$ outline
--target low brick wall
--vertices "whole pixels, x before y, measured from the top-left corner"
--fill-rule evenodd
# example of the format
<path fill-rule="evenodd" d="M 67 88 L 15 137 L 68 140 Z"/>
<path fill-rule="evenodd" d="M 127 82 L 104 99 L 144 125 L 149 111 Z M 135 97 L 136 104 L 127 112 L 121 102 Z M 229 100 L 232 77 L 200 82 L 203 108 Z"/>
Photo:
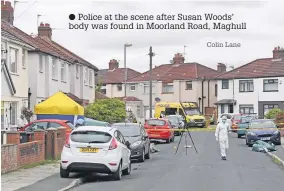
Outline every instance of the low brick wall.
<path fill-rule="evenodd" d="M 32 141 L 34 142 L 22 143 L 24 144 L 19 144 L 19 156 L 20 158 L 19 163 L 20 167 L 24 165 L 35 163 L 45 160 L 45 146 L 43 142 L 41 141 Z"/>
<path fill-rule="evenodd" d="M 17 170 L 19 166 L 18 163 L 18 145 L 16 144 L 8 144 L 4 145 L 1 145 L 1 173 L 4 173 L 12 171 Z"/>

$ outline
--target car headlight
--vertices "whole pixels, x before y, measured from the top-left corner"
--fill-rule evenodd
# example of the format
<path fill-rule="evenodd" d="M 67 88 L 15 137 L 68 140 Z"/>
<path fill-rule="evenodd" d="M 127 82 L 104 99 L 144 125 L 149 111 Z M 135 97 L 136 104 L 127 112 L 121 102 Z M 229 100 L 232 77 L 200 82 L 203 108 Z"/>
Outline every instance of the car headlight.
<path fill-rule="evenodd" d="M 274 135 L 277 135 L 281 133 L 278 131 L 273 132 Z"/>
<path fill-rule="evenodd" d="M 138 141 L 134 142 L 132 145 L 131 143 L 131 147 L 135 147 L 139 146 L 142 142 L 143 141 Z"/>
<path fill-rule="evenodd" d="M 252 132 L 248 132 L 248 135 L 252 136 L 256 136 L 256 134 Z"/>
<path fill-rule="evenodd" d="M 190 122 L 195 122 L 194 119 L 190 119 Z"/>

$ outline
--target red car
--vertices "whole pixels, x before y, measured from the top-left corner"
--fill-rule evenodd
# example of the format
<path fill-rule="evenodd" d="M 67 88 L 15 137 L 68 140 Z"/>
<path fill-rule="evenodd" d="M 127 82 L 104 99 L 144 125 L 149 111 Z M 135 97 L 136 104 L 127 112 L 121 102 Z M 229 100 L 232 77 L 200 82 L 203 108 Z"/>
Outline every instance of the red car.
<path fill-rule="evenodd" d="M 238 125 L 240 122 L 242 114 L 234 114 L 231 120 L 232 122 L 232 130 L 234 131 L 235 129 L 235 131 L 240 127 Z"/>
<path fill-rule="evenodd" d="M 145 122 L 144 127 L 146 130 L 148 135 L 151 140 L 166 140 L 167 143 L 173 142 L 175 137 L 174 135 L 174 131 L 168 131 L 166 130 L 171 130 L 174 128 L 168 119 L 156 119 L 152 118 L 154 119 L 150 119 Z"/>
<path fill-rule="evenodd" d="M 70 132 L 71 133 L 73 129 L 75 129 L 74 125 L 68 121 L 67 120 L 49 119 L 44 119 L 42 120 L 36 120 L 30 123 L 19 129 L 19 131 L 27 131 L 31 132 L 37 129 L 41 129 L 45 130 L 49 128 L 55 128 L 62 127 L 60 126 L 66 127 L 66 141 L 69 137 Z"/>

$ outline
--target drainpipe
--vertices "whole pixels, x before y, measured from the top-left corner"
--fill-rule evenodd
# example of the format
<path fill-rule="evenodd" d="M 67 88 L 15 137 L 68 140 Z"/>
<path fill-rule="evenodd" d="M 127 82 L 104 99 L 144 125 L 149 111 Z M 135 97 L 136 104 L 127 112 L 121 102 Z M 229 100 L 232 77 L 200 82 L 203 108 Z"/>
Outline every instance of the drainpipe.
<path fill-rule="evenodd" d="M 209 94 L 210 90 L 209 86 L 210 84 L 210 80 L 208 80 L 208 99 L 207 97 L 208 101 L 208 107 L 210 107 L 210 101 L 209 97 L 210 93 Z"/>
<path fill-rule="evenodd" d="M 204 111 L 203 112 L 204 108 L 204 81 L 206 80 L 202 80 L 202 98 L 201 96 L 202 100 L 202 114 L 205 114 L 203 113 Z"/>

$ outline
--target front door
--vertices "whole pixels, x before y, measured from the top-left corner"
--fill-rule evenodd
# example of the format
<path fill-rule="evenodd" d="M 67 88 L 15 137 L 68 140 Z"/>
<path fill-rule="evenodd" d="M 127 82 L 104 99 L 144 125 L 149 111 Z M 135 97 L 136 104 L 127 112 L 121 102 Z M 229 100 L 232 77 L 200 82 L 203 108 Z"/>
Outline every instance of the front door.
<path fill-rule="evenodd" d="M 234 108 L 233 104 L 229 104 L 229 112 L 227 113 L 234 113 Z"/>

